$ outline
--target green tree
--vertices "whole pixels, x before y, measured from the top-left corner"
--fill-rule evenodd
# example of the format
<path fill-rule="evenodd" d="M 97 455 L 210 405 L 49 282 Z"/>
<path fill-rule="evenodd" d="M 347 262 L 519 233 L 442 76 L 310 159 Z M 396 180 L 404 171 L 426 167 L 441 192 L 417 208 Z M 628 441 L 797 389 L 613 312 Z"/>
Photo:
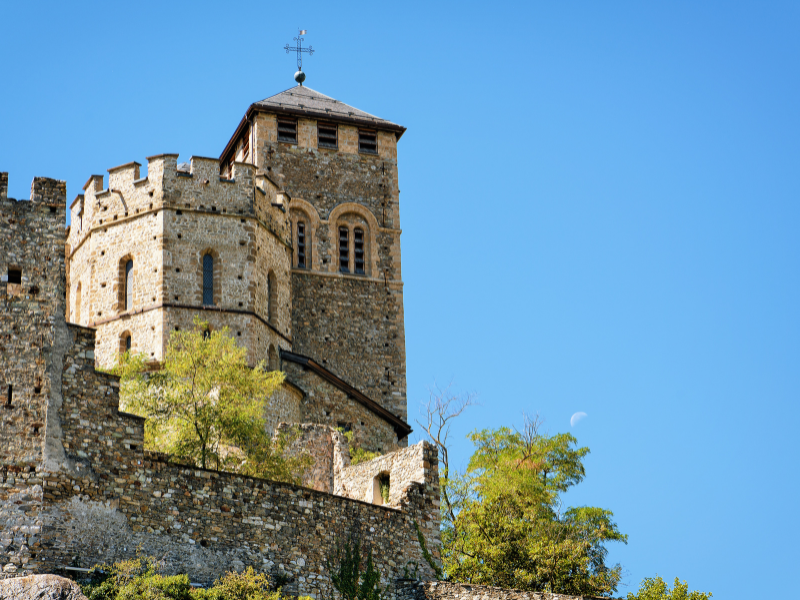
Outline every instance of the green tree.
<path fill-rule="evenodd" d="M 209 334 L 206 323 L 195 318 L 195 328 L 190 331 L 176 331 L 171 334 L 163 362 L 158 369 L 153 370 L 142 355 L 124 355 L 114 372 L 121 377 L 120 403 L 123 409 L 147 418 L 145 425 L 145 444 L 148 449 L 166 453 L 178 461 L 191 463 L 200 467 L 231 471 L 276 480 L 298 483 L 310 459 L 306 456 L 288 458 L 284 452 L 292 435 L 282 435 L 275 441 L 267 430 L 263 415 L 269 399 L 282 383 L 284 376 L 281 372 L 268 372 L 263 361 L 253 368 L 248 368 L 245 348 L 239 346 L 226 328 Z"/>
<path fill-rule="evenodd" d="M 687 582 L 682 582 L 676 577 L 674 582 L 674 586 L 671 590 L 660 576 L 653 578 L 645 578 L 642 582 L 639 590 L 637 594 L 627 594 L 627 600 L 707 600 L 712 597 L 712 593 L 705 593 L 697 591 L 689 591 Z"/>
<path fill-rule="evenodd" d="M 457 473 L 450 466 L 446 443 L 450 422 L 472 403 L 470 397 L 460 399 L 446 393 L 433 394 L 426 423 L 420 423 L 440 450 L 442 481 L 442 563 L 448 579 L 455 581 L 562 594 L 606 596 L 615 593 L 621 577 L 621 566 L 606 566 L 606 543 L 614 541 L 627 542 L 627 536 L 619 532 L 610 511 L 593 507 L 562 508 L 562 495 L 585 477 L 583 461 L 590 449 L 577 447 L 577 440 L 569 434 L 546 435 L 540 432 L 541 421 L 526 418 L 522 431 L 505 428 L 480 430 L 470 434 L 475 450 L 464 473 Z"/>

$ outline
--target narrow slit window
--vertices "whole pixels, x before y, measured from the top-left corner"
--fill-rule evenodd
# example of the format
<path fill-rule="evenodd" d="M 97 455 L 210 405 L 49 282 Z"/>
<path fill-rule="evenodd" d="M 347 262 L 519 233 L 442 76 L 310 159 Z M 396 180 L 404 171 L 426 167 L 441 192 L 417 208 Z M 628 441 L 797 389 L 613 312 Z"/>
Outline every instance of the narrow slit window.
<path fill-rule="evenodd" d="M 338 130 L 337 126 L 332 124 L 318 123 L 318 147 L 337 149 L 338 145 L 337 134 Z"/>
<path fill-rule="evenodd" d="M 339 227 L 339 268 L 340 272 L 347 273 L 349 272 L 349 232 L 347 227 Z"/>
<path fill-rule="evenodd" d="M 354 231 L 354 268 L 356 274 L 365 274 L 364 265 L 364 231 L 360 228 L 356 228 Z"/>
<path fill-rule="evenodd" d="M 21 269 L 9 268 L 8 271 L 8 283 L 15 284 L 21 284 Z"/>
<path fill-rule="evenodd" d="M 132 337 L 129 333 L 125 338 L 125 349 L 128 353 L 131 349 L 132 341 Z"/>
<path fill-rule="evenodd" d="M 277 304 L 278 300 L 277 293 L 277 279 L 273 271 L 268 271 L 267 284 L 267 288 L 268 308 L 267 312 L 268 316 L 268 323 L 273 326 L 275 326 L 277 321 Z"/>
<path fill-rule="evenodd" d="M 133 291 L 134 283 L 133 264 L 133 260 L 129 259 L 126 263 L 125 268 L 125 310 L 127 311 L 133 309 Z"/>
<path fill-rule="evenodd" d="M 278 119 L 278 141 L 296 144 L 297 142 L 297 120 Z"/>
<path fill-rule="evenodd" d="M 76 289 L 75 302 L 75 323 L 80 325 L 81 311 L 81 283 L 79 282 Z"/>
<path fill-rule="evenodd" d="M 373 154 L 377 154 L 377 135 L 375 131 L 359 130 L 359 152 Z"/>
<path fill-rule="evenodd" d="M 205 254 L 203 257 L 203 305 L 214 306 L 214 257 L 210 254 Z"/>
<path fill-rule="evenodd" d="M 7 408 L 12 406 L 13 386 L 13 385 L 9 383 L 7 387 L 7 395 L 6 404 Z"/>
<path fill-rule="evenodd" d="M 305 223 L 301 221 L 297 225 L 297 245 L 298 251 L 297 266 L 300 268 L 306 268 L 306 250 L 305 227 Z"/>
<path fill-rule="evenodd" d="M 242 161 L 245 162 L 249 155 L 250 133 L 249 130 L 243 139 L 242 156 Z"/>

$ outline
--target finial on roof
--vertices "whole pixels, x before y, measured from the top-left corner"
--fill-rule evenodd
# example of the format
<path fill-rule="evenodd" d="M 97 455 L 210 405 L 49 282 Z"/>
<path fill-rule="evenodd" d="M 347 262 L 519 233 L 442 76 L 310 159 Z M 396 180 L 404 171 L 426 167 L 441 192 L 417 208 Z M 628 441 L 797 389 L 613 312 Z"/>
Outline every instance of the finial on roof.
<path fill-rule="evenodd" d="M 314 51 L 310 45 L 308 48 L 302 48 L 302 43 L 304 39 L 302 36 L 306 34 L 308 30 L 299 30 L 298 36 L 294 38 L 297 46 L 291 47 L 288 43 L 285 48 L 287 55 L 291 50 L 295 50 L 297 54 L 297 63 L 298 71 L 295 73 L 294 78 L 301 86 L 306 76 L 302 69 L 302 53 L 306 51 L 309 55 L 313 55 Z"/>

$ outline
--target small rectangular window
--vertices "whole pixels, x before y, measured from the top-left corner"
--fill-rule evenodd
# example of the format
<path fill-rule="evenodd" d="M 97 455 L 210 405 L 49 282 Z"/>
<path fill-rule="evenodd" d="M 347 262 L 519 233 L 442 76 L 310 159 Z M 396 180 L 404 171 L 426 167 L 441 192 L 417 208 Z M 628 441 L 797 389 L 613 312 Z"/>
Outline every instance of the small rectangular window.
<path fill-rule="evenodd" d="M 359 152 L 373 154 L 377 154 L 377 133 L 373 131 L 363 130 L 359 130 Z"/>
<path fill-rule="evenodd" d="M 338 131 L 337 126 L 332 124 L 318 123 L 318 147 L 337 149 L 338 145 L 337 135 Z"/>
<path fill-rule="evenodd" d="M 341 273 L 349 273 L 349 233 L 347 227 L 339 227 L 339 269 Z"/>
<path fill-rule="evenodd" d="M 354 231 L 354 269 L 356 274 L 364 274 L 364 241 L 363 230 L 357 227 Z"/>
<path fill-rule="evenodd" d="M 297 227 L 297 235 L 298 255 L 297 266 L 300 268 L 306 268 L 305 240 L 305 226 L 303 222 L 298 222 Z"/>
<path fill-rule="evenodd" d="M 8 271 L 8 283 L 21 284 L 21 269 L 9 268 Z"/>
<path fill-rule="evenodd" d="M 278 141 L 296 144 L 297 142 L 297 120 L 278 119 Z"/>

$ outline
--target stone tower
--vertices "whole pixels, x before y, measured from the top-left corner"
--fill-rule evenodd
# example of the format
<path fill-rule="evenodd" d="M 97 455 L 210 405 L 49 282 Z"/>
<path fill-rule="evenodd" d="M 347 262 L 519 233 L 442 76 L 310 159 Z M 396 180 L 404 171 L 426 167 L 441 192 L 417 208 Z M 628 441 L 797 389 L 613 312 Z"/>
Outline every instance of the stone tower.
<path fill-rule="evenodd" d="M 405 352 L 396 143 L 406 128 L 373 116 L 301 85 L 251 105 L 218 160 L 193 156 L 189 164 L 178 165 L 176 154 L 149 157 L 146 177 L 135 162 L 110 169 L 107 187 L 101 175 L 93 175 L 70 207 L 72 222 L 67 240 L 67 319 L 97 329 L 97 363 L 109 367 L 127 348 L 161 361 L 170 331 L 191 327 L 196 315 L 215 329 L 227 326 L 240 343 L 247 347 L 251 364 L 263 360 L 287 373 L 287 383 L 271 407 L 270 422 L 318 422 L 353 430 L 355 442 L 366 449 L 383 451 L 408 442 Z"/>

